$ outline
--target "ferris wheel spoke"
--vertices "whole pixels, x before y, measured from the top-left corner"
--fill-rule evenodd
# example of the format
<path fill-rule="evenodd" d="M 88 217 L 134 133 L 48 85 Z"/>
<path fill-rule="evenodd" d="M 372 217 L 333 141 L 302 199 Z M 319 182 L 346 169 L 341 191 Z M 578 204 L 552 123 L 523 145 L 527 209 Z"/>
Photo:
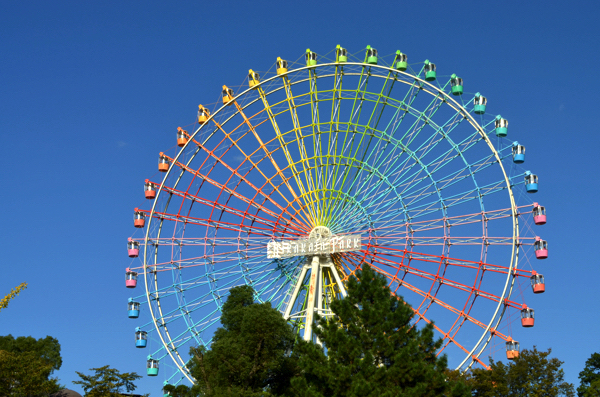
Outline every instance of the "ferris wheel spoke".
<path fill-rule="evenodd" d="M 196 322 L 191 319 L 190 315 L 197 312 L 201 312 L 209 306 L 210 301 L 203 305 L 196 305 L 195 307 L 185 308 L 185 315 L 178 313 L 177 315 L 156 317 L 156 321 L 165 333 L 169 334 L 171 349 L 176 351 L 181 346 L 186 344 L 190 340 L 195 339 L 196 343 L 210 343 L 210 340 L 204 340 L 201 335 L 207 330 L 216 325 L 220 317 L 220 313 L 218 309 L 210 310 Z M 168 330 L 169 326 L 175 327 L 182 322 L 181 330 L 177 335 L 171 336 Z"/>
<path fill-rule="evenodd" d="M 357 90 L 350 92 L 354 95 L 353 104 L 351 108 L 349 121 L 345 123 L 347 127 L 345 132 L 343 141 L 340 147 L 342 152 L 338 154 L 336 144 L 336 150 L 335 155 L 338 157 L 346 157 L 344 154 L 349 146 L 352 145 L 356 137 L 356 132 L 352 127 L 354 120 L 359 120 L 362 107 L 364 102 L 364 98 L 363 94 L 366 90 L 369 78 L 369 73 L 365 73 L 366 67 L 363 65 L 361 69 Z M 336 187 L 338 178 L 340 178 L 345 181 L 347 175 L 345 166 L 341 176 L 339 176 L 340 168 L 341 163 L 336 164 L 332 173 L 333 182 Z M 330 218 L 329 211 L 326 218 Z M 337 129 L 335 135 L 339 134 Z"/>
<path fill-rule="evenodd" d="M 257 209 L 257 211 L 262 212 L 277 220 L 273 222 L 265 218 L 250 214 L 246 211 L 241 211 L 234 208 L 226 206 L 220 203 L 206 199 L 190 193 L 180 191 L 167 186 L 163 186 L 163 190 L 173 195 L 205 205 L 213 209 L 226 212 L 230 214 L 250 221 L 273 226 L 273 230 L 284 230 L 289 228 L 295 231 L 295 233 L 305 233 L 306 228 L 304 225 L 296 223 L 293 218 L 289 219 L 282 218 L 281 216 L 238 193 L 227 188 L 223 185 L 207 177 L 205 180 L 212 182 L 211 184 L 221 189 L 230 191 L 232 195 L 244 202 Z M 281 225 L 280 221 L 285 221 L 285 224 Z M 209 218 L 209 223 L 214 221 Z"/>
<path fill-rule="evenodd" d="M 177 222 L 184 222 L 185 224 L 194 225 L 205 227 L 213 227 L 242 233 L 246 233 L 267 236 L 271 236 L 275 226 L 275 223 L 267 222 L 256 218 L 252 219 L 255 223 L 252 228 L 245 227 L 241 224 L 205 218 L 200 218 L 177 214 L 155 211 L 152 216 L 156 219 Z M 146 213 L 150 215 L 150 211 L 138 211 Z M 304 232 L 301 230 L 295 230 L 299 234 Z"/>
<path fill-rule="evenodd" d="M 447 164 L 457 156 L 462 156 L 469 147 L 463 146 L 462 150 L 449 138 L 449 133 L 458 126 L 464 117 L 458 111 L 454 116 L 449 119 L 444 125 L 440 126 L 435 125 L 435 123 L 428 119 L 427 124 L 431 125 L 437 133 L 431 137 L 435 137 L 438 133 L 440 137 L 435 141 L 431 141 L 422 145 L 413 152 L 404 147 L 402 151 L 408 151 L 410 156 L 416 160 L 409 168 L 403 167 L 404 172 L 421 163 L 421 168 L 424 169 L 435 183 L 435 180 L 431 177 L 431 173 L 439 170 L 440 165 Z M 447 140 L 452 147 L 436 159 L 427 164 L 422 164 L 422 158 L 434 149 L 442 140 Z M 471 148 L 480 138 L 474 141 L 473 138 L 479 136 L 475 132 L 471 137 L 466 139 L 472 141 Z M 386 136 L 387 140 L 393 140 L 393 138 Z M 422 154 L 417 156 L 418 151 Z M 382 132 L 382 136 L 385 132 L 385 131 Z M 403 176 L 401 171 L 400 176 Z M 377 164 L 379 161 L 375 161 Z"/>
<path fill-rule="evenodd" d="M 428 232 L 433 232 L 451 226 L 455 229 L 458 227 L 468 227 L 473 224 L 480 224 L 484 218 L 488 222 L 512 217 L 511 208 L 489 211 L 453 216 L 444 217 L 435 219 L 430 219 L 419 221 L 410 221 L 404 220 L 394 223 L 388 222 L 384 225 L 376 225 L 375 229 L 378 235 L 383 238 L 396 238 L 403 237 L 410 229 L 413 233 Z M 348 229 L 354 232 L 368 233 L 369 228 L 364 229 Z M 531 207 L 529 206 L 522 206 L 517 208 Z M 356 206 L 361 205 L 356 202 Z"/>
<path fill-rule="evenodd" d="M 393 151 L 386 156 L 393 158 L 393 155 L 396 150 L 401 148 L 401 153 L 408 152 L 411 157 L 416 159 L 416 162 L 410 168 L 415 165 L 420 163 L 419 158 L 404 144 L 399 140 L 395 140 L 393 137 L 393 131 L 391 136 L 384 131 L 379 131 L 375 128 L 371 128 L 375 133 L 379 133 L 381 136 L 385 136 L 386 144 L 393 142 L 395 147 Z M 373 174 L 370 175 L 363 184 L 366 183 L 370 183 L 370 181 L 374 179 Z M 380 164 L 381 153 L 378 154 L 378 159 L 373 161 L 374 164 Z M 353 181 L 349 189 L 352 190 L 354 184 L 359 178 L 353 178 Z M 402 160 L 405 164 L 410 158 L 406 157 Z M 367 124 L 367 126 L 362 126 L 365 131 L 369 128 Z M 435 147 L 441 140 L 440 138 L 433 146 Z M 392 165 L 397 161 L 397 158 L 394 158 Z M 383 182 L 383 178 L 379 178 L 379 183 Z M 444 101 L 439 101 L 436 106 L 438 106 Z M 385 168 L 384 172 L 386 172 L 389 165 L 388 163 L 388 167 Z M 400 109 L 400 107 L 397 107 L 397 113 Z M 421 113 L 419 117 L 423 117 L 421 116 L 425 113 Z M 435 101 L 431 103 L 435 105 Z M 424 168 L 421 163 L 421 168 Z M 429 113 L 433 113 L 433 109 L 432 111 Z M 428 124 L 432 124 L 429 121 Z M 439 131 L 442 128 L 438 128 Z M 423 155 L 427 153 L 425 152 Z"/>
<path fill-rule="evenodd" d="M 420 295 L 423 299 L 423 302 L 427 301 L 431 303 L 435 303 L 439 306 L 456 315 L 460 318 L 461 317 L 485 330 L 489 327 L 484 323 L 476 319 L 463 310 L 459 310 L 426 292 L 401 279 L 398 279 L 377 266 L 377 262 L 373 266 L 374 269 L 385 276 L 390 280 L 390 286 L 395 294 L 401 286 L 416 294 Z M 454 335 L 450 335 L 452 329 L 445 331 L 434 322 L 433 327 L 447 340 L 446 347 L 450 341 L 451 342 L 468 354 L 472 354 L 460 342 L 456 340 Z M 418 318 L 417 322 L 421 319 L 429 324 L 433 322 L 424 315 L 424 313 L 413 307 L 413 311 Z M 486 365 L 479 360 L 477 356 L 473 355 L 472 358 L 480 364 L 484 366 Z M 441 354 L 442 350 L 437 353 Z"/>
<path fill-rule="evenodd" d="M 323 147 L 321 126 L 320 119 L 319 103 L 317 81 L 317 73 L 315 69 L 309 69 L 309 93 L 311 109 L 311 122 L 313 141 L 313 153 L 315 160 L 314 170 L 316 179 L 315 188 L 322 192 L 326 189 L 326 185 L 327 173 L 329 165 L 329 161 L 327 157 L 323 156 Z M 323 224 L 325 218 L 326 206 L 324 200 L 320 200 L 316 205 L 319 210 L 319 215 L 318 224 Z M 320 197 L 319 192 L 316 197 Z M 333 96 L 330 100 L 334 101 Z"/>
<path fill-rule="evenodd" d="M 401 279 L 399 279 L 393 275 L 378 267 L 379 263 L 372 263 L 372 268 L 382 274 L 390 280 L 390 287 L 395 294 L 401 286 L 423 298 L 423 302 L 427 301 L 434 302 L 454 315 L 460 316 L 483 329 L 487 329 L 487 325 L 476 319 L 463 310 L 459 310 L 426 292 Z M 350 265 L 348 267 L 350 271 L 344 276 L 347 277 L 360 267 L 361 260 L 358 255 L 349 255 L 347 253 L 343 255 Z M 449 339 L 457 346 L 466 353 L 470 352 L 450 335 L 450 331 L 443 331 L 438 325 L 433 324 L 434 328 L 441 333 L 444 339 Z M 428 323 L 432 322 L 414 306 L 413 311 L 420 318 L 416 321 L 422 320 Z M 475 355 L 473 358 L 476 359 Z"/>
<path fill-rule="evenodd" d="M 267 144 L 263 142 L 253 125 L 243 111 L 243 109 L 236 100 L 232 100 L 238 110 L 238 112 L 243 118 L 245 123 L 250 130 L 260 146 L 259 150 L 261 150 L 265 153 L 265 157 L 269 159 L 277 174 L 282 180 L 286 187 L 300 207 L 300 211 L 304 212 L 306 207 L 302 202 L 299 195 L 294 190 L 287 177 L 283 173 L 283 169 L 278 164 L 272 154 L 267 148 Z M 306 214 L 305 222 L 312 224 L 313 214 Z M 295 174 L 293 174 L 299 187 L 303 187 Z M 284 151 L 288 150 L 284 146 Z"/>
<path fill-rule="evenodd" d="M 276 188 L 271 179 L 266 176 L 255 161 L 252 160 L 252 154 L 248 156 L 237 142 L 247 134 L 243 134 L 235 141 L 229 132 L 228 134 L 217 121 L 213 120 L 219 129 L 226 137 L 219 143 L 215 149 L 211 151 L 199 142 L 194 140 L 197 146 L 201 148 L 208 155 L 207 159 L 211 157 L 214 161 L 213 167 L 207 174 L 208 176 L 217 164 L 222 164 L 231 174 L 229 180 L 235 176 L 239 179 L 238 186 L 242 181 L 252 188 L 258 194 L 268 199 L 271 204 L 281 210 L 283 209 L 279 204 L 264 192 L 264 186 L 260 189 L 251 182 L 248 177 L 249 171 L 242 175 L 239 171 L 247 160 L 252 166 L 252 168 L 259 172 L 271 187 L 276 190 L 279 195 L 293 208 L 293 203 L 296 202 L 302 206 L 297 200 L 288 200 L 280 189 Z M 244 158 L 236 168 L 228 165 L 223 158 L 232 147 L 236 147 Z M 225 140 L 226 138 L 231 142 L 230 147 L 226 149 L 223 153 L 218 156 L 214 153 L 217 149 Z M 183 170 L 202 177 L 200 173 L 179 162 L 175 163 Z M 289 192 L 295 197 L 293 190 Z"/>
<path fill-rule="evenodd" d="M 351 145 L 348 151 L 348 155 L 353 159 L 360 157 L 360 162 L 364 162 L 367 155 L 375 151 L 369 151 L 373 137 L 373 130 L 377 128 L 377 125 L 387 102 L 386 101 L 389 95 L 383 95 L 390 80 L 389 78 L 393 72 L 389 71 L 385 79 L 379 94 L 370 94 L 376 96 L 373 98 L 369 98 L 369 95 L 366 91 L 366 84 L 361 94 L 361 101 L 358 116 L 355 122 L 351 120 L 349 128 L 354 128 L 354 134 Z M 370 115 L 364 126 L 359 123 L 364 100 L 374 101 L 374 104 Z M 350 177 L 351 183 L 351 188 L 357 178 L 357 170 L 353 168 L 346 168 L 347 174 L 354 170 L 354 177 Z M 354 150 L 356 133 L 361 129 L 360 138 Z M 378 112 L 380 117 L 376 117 L 375 125 L 371 126 L 373 119 Z M 393 79 L 387 93 L 393 88 L 394 83 Z M 368 134 L 368 140 L 364 146 L 363 141 Z M 378 140 L 378 143 L 382 142 Z"/>
<path fill-rule="evenodd" d="M 302 129 L 297 112 L 297 108 L 289 79 L 287 75 L 283 75 L 284 90 L 286 94 L 287 102 L 293 125 L 293 129 L 299 151 L 303 172 L 308 190 L 307 200 L 314 202 L 318 205 L 310 205 L 314 209 L 316 223 L 317 225 L 322 215 L 320 211 L 318 196 L 315 192 L 318 190 L 318 176 L 313 175 L 312 168 L 309 160 L 309 155 L 304 140 L 309 138 L 302 133 Z M 313 124 L 313 152 L 316 152 L 314 128 L 314 121 Z M 311 109 L 314 105 L 313 94 L 311 91 L 310 95 Z M 290 165 L 295 164 L 290 155 L 288 160 Z M 314 116 L 314 111 L 310 113 Z M 313 79 L 310 79 L 312 85 Z M 297 169 L 293 166 L 294 171 Z"/>
<path fill-rule="evenodd" d="M 328 136 L 327 149 L 327 153 L 337 153 L 338 141 L 339 122 L 341 110 L 340 108 L 342 99 L 343 66 L 338 65 L 335 66 L 335 71 L 333 80 L 334 84 L 332 90 L 331 108 L 329 126 L 329 130 L 326 132 Z M 323 183 L 324 192 L 331 183 L 331 178 L 334 173 L 334 163 L 331 163 L 328 156 L 325 161 L 327 165 L 324 172 Z M 329 208 L 326 208 L 324 213 L 323 224 L 327 223 Z"/>
<path fill-rule="evenodd" d="M 395 275 L 389 277 L 397 278 L 399 271 L 403 270 L 405 274 L 410 274 L 431 281 L 432 285 L 439 284 L 439 287 L 446 286 L 469 293 L 469 298 L 473 293 L 478 297 L 482 297 L 497 303 L 503 302 L 505 306 L 520 309 L 522 305 L 509 299 L 504 299 L 492 293 L 481 290 L 476 285 L 470 286 L 464 284 L 440 274 L 439 270 L 435 273 L 421 269 L 419 266 L 424 267 L 429 265 L 440 266 L 456 266 L 462 268 L 469 268 L 477 272 L 487 271 L 487 267 L 493 267 L 493 265 L 486 264 L 479 262 L 476 267 L 473 261 L 467 266 L 463 260 L 414 252 L 410 251 L 394 249 L 391 249 L 386 252 L 379 253 L 366 251 L 362 254 L 366 254 L 373 260 L 368 260 L 372 263 L 377 263 L 379 267 L 389 267 L 395 270 Z M 386 248 L 379 245 L 375 248 L 379 251 L 384 251 Z M 437 295 L 437 290 L 433 295 L 430 291 L 427 293 L 434 297 Z"/>
<path fill-rule="evenodd" d="M 318 217 L 314 208 L 307 204 L 306 199 L 301 198 L 311 196 L 307 193 L 315 190 L 311 187 L 312 179 L 307 178 L 306 182 L 306 186 L 299 177 L 300 172 L 296 168 L 294 164 L 293 158 L 289 150 L 288 145 L 277 122 L 275 114 L 273 112 L 273 106 L 269 104 L 267 97 L 262 87 L 258 87 L 258 91 L 268 116 L 275 132 L 276 137 L 279 142 L 297 185 L 300 190 L 301 196 L 293 195 L 298 201 L 302 200 L 303 204 L 301 208 L 308 208 L 309 214 L 308 216 L 310 220 L 309 225 L 313 225 L 315 221 Z M 301 141 L 302 145 L 298 145 L 302 166 L 306 174 L 306 157 L 307 159 L 306 149 L 303 144 L 303 140 L 298 136 L 302 137 L 302 133 L 299 127 L 299 122 L 293 102 L 289 102 L 293 99 L 289 82 L 284 76 L 284 86 L 290 113 L 294 124 L 294 131 L 297 139 Z M 261 142 L 259 137 L 256 138 Z"/>
<path fill-rule="evenodd" d="M 424 184 L 417 190 L 411 191 L 411 194 L 402 196 L 405 200 L 407 211 L 412 210 L 411 219 L 425 216 L 440 211 L 439 202 L 439 198 L 428 199 L 439 194 L 430 190 L 430 185 Z M 447 196 L 444 201 L 445 207 L 449 208 L 466 203 L 466 202 L 475 200 L 479 201 L 482 196 L 490 195 L 506 189 L 505 180 L 500 181 L 468 190 L 463 192 Z M 387 219 L 391 221 L 395 219 L 395 214 L 389 212 L 385 205 L 381 204 L 378 212 L 372 215 L 374 220 L 381 221 Z M 415 184 L 419 184 L 419 182 L 427 179 L 426 176 L 409 182 Z M 396 201 L 394 200 L 388 202 L 384 202 L 388 207 Z M 470 176 L 461 176 L 461 179 L 465 179 Z"/>

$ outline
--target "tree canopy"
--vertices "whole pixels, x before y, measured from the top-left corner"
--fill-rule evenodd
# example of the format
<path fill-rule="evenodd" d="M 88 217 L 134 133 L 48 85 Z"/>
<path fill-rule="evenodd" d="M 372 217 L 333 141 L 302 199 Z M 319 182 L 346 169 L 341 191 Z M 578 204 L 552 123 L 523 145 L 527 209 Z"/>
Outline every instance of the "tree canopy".
<path fill-rule="evenodd" d="M 60 353 L 61 347 L 57 339 L 47 335 L 45 338 L 37 339 L 30 336 L 24 337 L 23 336 L 15 338 L 10 334 L 6 336 L 0 336 L 0 351 L 4 351 L 17 354 L 30 353 L 39 358 L 51 366 L 51 373 L 55 370 L 59 370 L 62 364 L 62 359 Z"/>
<path fill-rule="evenodd" d="M 384 277 L 365 264 L 347 283 L 347 298 L 332 301 L 331 308 L 335 315 L 331 319 L 320 318 L 314 332 L 325 348 L 310 342 L 299 341 L 293 352 L 299 359 L 301 374 L 292 381 L 295 394 L 301 396 L 408 396 L 420 397 L 433 396 L 470 396 L 469 390 L 461 380 L 446 380 L 447 361 L 445 356 L 438 357 L 436 354 L 441 345 L 441 339 L 434 340 L 433 326 L 429 324 L 420 329 L 410 325 L 414 314 L 412 309 L 403 299 L 392 294 Z"/>
<path fill-rule="evenodd" d="M 49 377 L 54 371 L 60 369 L 62 361 L 60 354 L 61 347 L 57 339 L 49 336 L 42 339 L 36 339 L 30 336 L 14 338 L 12 335 L 0 336 L 0 396 L 29 396 L 46 395 L 57 391 L 61 388 L 56 378 Z"/>
<path fill-rule="evenodd" d="M 584 370 L 579 373 L 580 385 L 577 390 L 578 397 L 600 397 L 600 353 L 593 353 L 586 363 Z"/>
<path fill-rule="evenodd" d="M 548 359 L 552 349 L 545 351 L 538 351 L 536 345 L 532 350 L 524 349 L 514 361 L 507 364 L 497 362 L 490 358 L 490 370 L 478 368 L 472 370 L 469 382 L 473 390 L 473 396 L 482 397 L 541 396 L 545 397 L 566 396 L 570 397 L 574 396 L 574 386 L 564 381 L 564 372 L 561 368 L 563 362 L 556 358 Z"/>
<path fill-rule="evenodd" d="M 133 382 L 142 377 L 136 373 L 121 373 L 116 369 L 111 368 L 107 365 L 102 367 L 89 369 L 95 372 L 93 375 L 86 375 L 77 371 L 76 372 L 81 379 L 72 383 L 81 385 L 84 390 L 86 397 L 121 397 L 122 393 L 132 393 L 137 387 Z"/>
<path fill-rule="evenodd" d="M 0 396 L 37 396 L 48 395 L 58 391 L 62 388 L 58 383 L 57 378 L 50 378 L 50 375 L 54 369 L 53 363 L 41 357 L 35 352 L 31 351 L 27 352 L 12 352 L 4 350 L 0 350 Z"/>
<path fill-rule="evenodd" d="M 196 395 L 211 396 L 265 396 L 286 395 L 295 367 L 293 359 L 290 355 L 295 337 L 290 327 L 279 312 L 268 303 L 254 303 L 254 290 L 248 286 L 231 288 L 229 296 L 223 307 L 221 320 L 222 326 L 215 333 L 210 351 L 203 347 L 193 348 L 190 370 L 197 382 L 193 389 Z"/>

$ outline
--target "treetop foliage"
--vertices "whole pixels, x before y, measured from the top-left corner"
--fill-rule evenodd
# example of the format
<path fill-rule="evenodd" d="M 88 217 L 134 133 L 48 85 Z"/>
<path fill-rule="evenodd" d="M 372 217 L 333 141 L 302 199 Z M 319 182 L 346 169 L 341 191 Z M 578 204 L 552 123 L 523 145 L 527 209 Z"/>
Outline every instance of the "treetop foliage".
<path fill-rule="evenodd" d="M 86 375 L 80 372 L 76 371 L 81 380 L 72 383 L 81 385 L 84 390 L 86 397 L 121 397 L 121 393 L 132 393 L 137 387 L 133 382 L 142 377 L 136 373 L 121 373 L 116 369 L 111 368 L 107 365 L 99 368 L 91 368 L 90 370 L 96 372 L 92 375 Z"/>
<path fill-rule="evenodd" d="M 414 314 L 412 309 L 402 298 L 392 294 L 384 277 L 373 270 L 368 264 L 364 264 L 362 269 L 347 281 L 347 298 L 332 301 L 331 310 L 336 314 L 331 318 L 320 318 L 314 332 L 323 345 L 298 341 L 294 351 L 299 359 L 301 375 L 292 381 L 294 392 L 300 396 L 415 396 L 470 396 L 469 390 L 461 380 L 446 381 L 447 360 L 445 356 L 438 357 L 436 353 L 442 343 L 441 339 L 434 340 L 432 324 L 428 324 L 420 329 L 410 324 Z"/>
<path fill-rule="evenodd" d="M 60 353 L 61 347 L 57 339 L 47 335 L 46 338 L 36 339 L 30 336 L 24 337 L 23 336 L 15 338 L 10 334 L 6 336 L 0 336 L 0 351 L 4 351 L 17 354 L 31 353 L 51 366 L 51 373 L 55 370 L 59 370 L 62 364 L 62 359 Z"/>
<path fill-rule="evenodd" d="M 531 396 L 539 396 L 546 397 L 563 396 L 574 397 L 574 386 L 564 381 L 564 371 L 560 368 L 563 362 L 556 358 L 548 359 L 552 349 L 545 351 L 538 351 L 536 345 L 532 350 L 524 349 L 516 359 L 507 364 L 497 362 L 490 358 L 490 370 L 479 368 L 471 370 L 469 383 L 473 390 L 473 396 L 480 397 Z"/>
<path fill-rule="evenodd" d="M 586 363 L 584 370 L 579 373 L 580 385 L 577 390 L 578 397 L 596 397 L 600 396 L 600 353 L 593 353 Z"/>
<path fill-rule="evenodd" d="M 290 327 L 277 310 L 271 307 L 270 303 L 255 303 L 253 299 L 254 290 L 248 286 L 239 286 L 231 289 L 227 300 L 223 307 L 221 320 L 223 327 L 216 330 L 210 350 L 200 347 L 191 349 L 192 358 L 190 366 L 191 373 L 198 381 L 193 390 L 197 395 L 208 396 L 260 396 L 283 395 L 289 387 L 289 381 L 295 366 L 289 353 L 292 349 L 295 337 Z"/>
<path fill-rule="evenodd" d="M 32 351 L 20 352 L 13 352 L 0 349 L 0 396 L 41 396 L 50 394 L 59 391 L 61 388 L 56 378 L 48 378 L 54 369 L 52 362 L 39 356 L 37 352 Z"/>

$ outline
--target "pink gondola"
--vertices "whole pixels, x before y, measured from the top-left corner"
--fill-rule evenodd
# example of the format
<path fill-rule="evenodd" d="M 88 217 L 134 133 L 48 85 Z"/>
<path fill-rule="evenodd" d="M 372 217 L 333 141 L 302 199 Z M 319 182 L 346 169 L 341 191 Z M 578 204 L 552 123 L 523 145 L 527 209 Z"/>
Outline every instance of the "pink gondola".
<path fill-rule="evenodd" d="M 536 240 L 534 244 L 536 258 L 539 259 L 546 259 L 548 256 L 548 245 L 547 241 L 541 239 L 540 237 L 536 236 Z"/>
<path fill-rule="evenodd" d="M 541 206 L 536 201 L 533 206 L 533 213 L 534 223 L 537 225 L 542 225 L 546 223 L 546 214 L 545 207 Z"/>
<path fill-rule="evenodd" d="M 130 258 L 134 258 L 139 256 L 139 242 L 135 241 L 128 237 L 128 241 L 127 245 L 128 249 L 128 254 Z"/>
<path fill-rule="evenodd" d="M 137 279 L 138 273 L 130 270 L 128 267 L 126 270 L 126 287 L 129 288 L 135 288 L 137 285 Z"/>

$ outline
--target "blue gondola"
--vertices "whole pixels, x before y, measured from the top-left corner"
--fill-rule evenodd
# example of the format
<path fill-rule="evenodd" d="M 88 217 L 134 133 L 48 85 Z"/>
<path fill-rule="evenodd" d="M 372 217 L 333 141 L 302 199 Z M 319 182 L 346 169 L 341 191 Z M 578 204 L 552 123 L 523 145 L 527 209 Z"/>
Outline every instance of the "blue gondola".
<path fill-rule="evenodd" d="M 533 174 L 529 171 L 526 171 L 525 175 L 526 189 L 527 193 L 534 193 L 538 191 L 538 179 L 537 175 Z"/>
<path fill-rule="evenodd" d="M 146 331 L 142 331 L 138 326 L 136 329 L 135 336 L 136 344 L 136 348 L 145 348 L 147 345 L 147 333 Z"/>
<path fill-rule="evenodd" d="M 131 318 L 138 318 L 140 313 L 140 303 L 138 302 L 133 301 L 133 298 L 129 298 L 128 303 L 128 317 Z"/>
<path fill-rule="evenodd" d="M 513 158 L 513 162 L 518 164 L 523 163 L 524 163 L 525 159 L 525 146 L 521 145 L 517 142 L 514 142 L 513 145 L 512 152 Z"/>

